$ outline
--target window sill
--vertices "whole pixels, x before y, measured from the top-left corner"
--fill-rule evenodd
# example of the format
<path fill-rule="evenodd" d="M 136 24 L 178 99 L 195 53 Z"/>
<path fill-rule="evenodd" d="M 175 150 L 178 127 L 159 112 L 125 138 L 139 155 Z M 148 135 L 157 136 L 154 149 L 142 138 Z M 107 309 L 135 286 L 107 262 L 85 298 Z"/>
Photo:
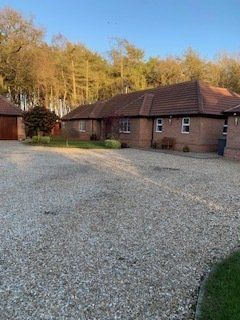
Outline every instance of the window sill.
<path fill-rule="evenodd" d="M 119 133 L 122 134 L 130 134 L 131 132 L 130 131 L 126 132 L 122 131 L 122 132 Z"/>
<path fill-rule="evenodd" d="M 158 133 L 162 133 L 164 131 L 157 131 L 157 130 L 154 132 Z"/>
<path fill-rule="evenodd" d="M 87 131 L 85 130 L 79 130 L 79 132 L 85 133 Z"/>
<path fill-rule="evenodd" d="M 185 134 L 189 134 L 191 132 L 183 132 L 183 131 L 180 133 Z"/>

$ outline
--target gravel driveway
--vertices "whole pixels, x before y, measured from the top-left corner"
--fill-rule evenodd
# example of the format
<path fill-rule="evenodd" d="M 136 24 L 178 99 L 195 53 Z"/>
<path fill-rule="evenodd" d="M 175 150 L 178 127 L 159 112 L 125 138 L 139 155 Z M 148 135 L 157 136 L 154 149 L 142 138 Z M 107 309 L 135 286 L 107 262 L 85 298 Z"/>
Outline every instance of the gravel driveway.
<path fill-rule="evenodd" d="M 129 149 L 113 151 L 48 148 L 24 146 L 16 142 L 0 142 L 0 320 L 72 319 L 76 320 L 151 319 L 192 319 L 199 283 L 213 262 L 238 246 L 239 207 L 240 199 L 240 163 L 219 159 L 194 159 L 152 152 Z"/>

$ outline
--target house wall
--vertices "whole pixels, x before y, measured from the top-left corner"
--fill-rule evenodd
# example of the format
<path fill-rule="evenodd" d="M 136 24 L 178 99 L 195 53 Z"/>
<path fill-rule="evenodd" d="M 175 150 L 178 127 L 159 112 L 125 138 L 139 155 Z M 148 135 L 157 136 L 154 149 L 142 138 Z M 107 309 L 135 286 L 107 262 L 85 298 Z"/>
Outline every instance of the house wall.
<path fill-rule="evenodd" d="M 129 147 L 150 148 L 152 140 L 152 126 L 154 122 L 153 142 L 157 142 L 160 146 L 163 138 L 168 137 L 174 138 L 176 142 L 174 149 L 177 150 L 182 151 L 183 147 L 188 146 L 192 152 L 207 152 L 216 151 L 217 149 L 218 140 L 222 135 L 224 119 L 220 119 L 201 117 L 190 117 L 190 133 L 181 133 L 182 127 L 182 117 L 175 117 L 171 119 L 167 118 L 163 118 L 163 133 L 156 132 L 156 119 L 142 118 L 130 118 L 131 133 L 119 133 L 119 119 L 112 120 L 112 136 L 114 136 L 122 142 L 126 143 Z M 80 132 L 79 127 L 79 120 L 74 120 L 65 122 L 68 127 L 69 132 L 69 136 L 83 140 L 90 140 L 91 133 L 96 133 L 98 137 L 103 140 L 106 138 L 106 122 L 95 120 L 86 120 L 86 132 Z"/>
<path fill-rule="evenodd" d="M 114 128 L 113 133 L 113 135 L 123 143 L 126 143 L 129 147 L 148 148 L 151 146 L 152 125 L 152 121 L 151 119 L 143 118 L 130 118 L 130 133 L 119 133 L 119 119 L 117 119 L 113 120 L 112 127 Z M 102 128 L 102 132 L 104 133 L 104 125 Z"/>
<path fill-rule="evenodd" d="M 190 151 L 197 152 L 207 152 L 216 151 L 217 149 L 218 140 L 222 135 L 224 120 L 220 119 L 201 117 L 190 117 L 190 133 L 182 133 L 182 117 L 171 118 L 163 118 L 163 132 L 156 132 L 156 118 L 154 121 L 154 128 L 153 141 L 161 145 L 161 142 L 164 137 L 170 137 L 175 139 L 175 145 L 174 149 L 177 150 L 182 151 L 184 146 L 188 146 L 190 149 Z"/>
<path fill-rule="evenodd" d="M 25 127 L 25 125 L 22 117 L 17 117 L 17 132 L 18 140 L 22 140 L 26 138 Z"/>
<path fill-rule="evenodd" d="M 93 133 L 97 135 L 98 138 L 100 138 L 100 121 L 96 120 L 83 120 L 86 121 L 86 130 L 85 132 L 81 132 L 80 129 L 80 120 L 73 120 L 69 121 L 63 121 L 62 124 L 62 135 L 67 134 L 70 136 L 68 137 L 77 138 L 81 140 L 86 140 L 84 141 L 90 140 L 90 138 Z"/>
<path fill-rule="evenodd" d="M 230 116 L 228 119 L 228 127 L 227 142 L 224 154 L 227 158 L 240 160 L 240 117 L 238 116 L 239 117 Z"/>

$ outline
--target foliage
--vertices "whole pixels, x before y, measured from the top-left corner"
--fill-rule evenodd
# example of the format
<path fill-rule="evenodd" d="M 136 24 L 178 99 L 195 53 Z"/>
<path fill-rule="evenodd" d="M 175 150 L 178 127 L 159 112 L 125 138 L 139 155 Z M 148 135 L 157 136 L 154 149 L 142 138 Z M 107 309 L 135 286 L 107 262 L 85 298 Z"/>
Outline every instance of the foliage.
<path fill-rule="evenodd" d="M 38 136 L 33 136 L 32 139 L 33 144 L 34 143 L 38 143 L 40 141 L 40 137 Z"/>
<path fill-rule="evenodd" d="M 77 139 L 69 139 L 68 141 L 68 145 L 66 145 L 66 141 L 64 137 L 56 137 L 52 136 L 51 139 L 50 143 L 46 146 L 51 147 L 59 147 L 63 148 L 68 147 L 74 148 L 93 149 L 102 149 L 106 148 L 103 141 L 81 141 Z"/>
<path fill-rule="evenodd" d="M 40 136 L 40 143 L 47 144 L 49 144 L 51 140 L 50 136 Z"/>
<path fill-rule="evenodd" d="M 31 140 L 32 140 L 32 143 L 49 144 L 51 140 L 50 136 L 33 136 Z"/>
<path fill-rule="evenodd" d="M 33 132 L 39 136 L 41 132 L 46 133 L 50 133 L 56 122 L 57 118 L 56 114 L 48 109 L 42 106 L 37 106 L 25 112 L 24 111 L 23 116 L 24 122 L 27 128 L 27 129 L 30 133 Z"/>
<path fill-rule="evenodd" d="M 104 141 L 105 146 L 108 148 L 114 149 L 118 149 L 121 148 L 121 144 L 118 140 L 108 139 Z"/>
<path fill-rule="evenodd" d="M 10 8 L 2 8 L 0 12 L 0 94 L 8 94 L 15 103 L 20 105 L 24 110 L 35 105 L 42 105 L 55 111 L 61 116 L 78 105 L 112 97 L 113 95 L 147 88 L 172 84 L 190 80 L 203 80 L 213 85 L 226 87 L 240 94 L 240 60 L 239 55 L 234 56 L 227 53 L 221 54 L 213 61 L 204 60 L 197 52 L 190 48 L 181 56 L 177 57 L 169 56 L 164 58 L 160 57 L 152 57 L 146 60 L 144 51 L 124 39 L 115 38 L 107 58 L 89 49 L 81 43 L 73 43 L 60 34 L 54 36 L 50 44 L 45 42 L 43 30 L 35 25 L 33 19 L 25 17 L 20 13 Z"/>
<path fill-rule="evenodd" d="M 210 275 L 204 287 L 204 294 L 203 299 L 200 306 L 200 316 L 197 318 L 200 320 L 238 320 L 240 317 L 240 305 L 239 301 L 240 297 L 240 253 L 236 252 L 228 258 L 216 265 L 213 271 Z"/>

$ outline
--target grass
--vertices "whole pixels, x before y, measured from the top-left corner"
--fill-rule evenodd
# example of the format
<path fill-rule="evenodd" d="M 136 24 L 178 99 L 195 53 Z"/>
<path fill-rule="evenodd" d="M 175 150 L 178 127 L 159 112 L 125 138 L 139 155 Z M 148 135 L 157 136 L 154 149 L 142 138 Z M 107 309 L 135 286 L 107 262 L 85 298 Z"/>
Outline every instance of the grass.
<path fill-rule="evenodd" d="M 59 147 L 64 148 L 68 147 L 73 148 L 94 149 L 106 149 L 106 146 L 104 145 L 104 141 L 82 141 L 75 139 L 69 139 L 68 142 L 68 146 L 66 145 L 66 141 L 64 138 L 60 137 L 51 137 L 51 140 L 49 144 L 35 144 L 38 145 L 43 145 L 49 147 Z"/>
<path fill-rule="evenodd" d="M 204 290 L 204 294 L 202 302 L 200 308 L 200 315 L 199 320 L 240 320 L 240 252 L 235 252 L 229 257 L 225 260 L 216 265 L 216 267 L 210 275 L 206 282 Z"/>

